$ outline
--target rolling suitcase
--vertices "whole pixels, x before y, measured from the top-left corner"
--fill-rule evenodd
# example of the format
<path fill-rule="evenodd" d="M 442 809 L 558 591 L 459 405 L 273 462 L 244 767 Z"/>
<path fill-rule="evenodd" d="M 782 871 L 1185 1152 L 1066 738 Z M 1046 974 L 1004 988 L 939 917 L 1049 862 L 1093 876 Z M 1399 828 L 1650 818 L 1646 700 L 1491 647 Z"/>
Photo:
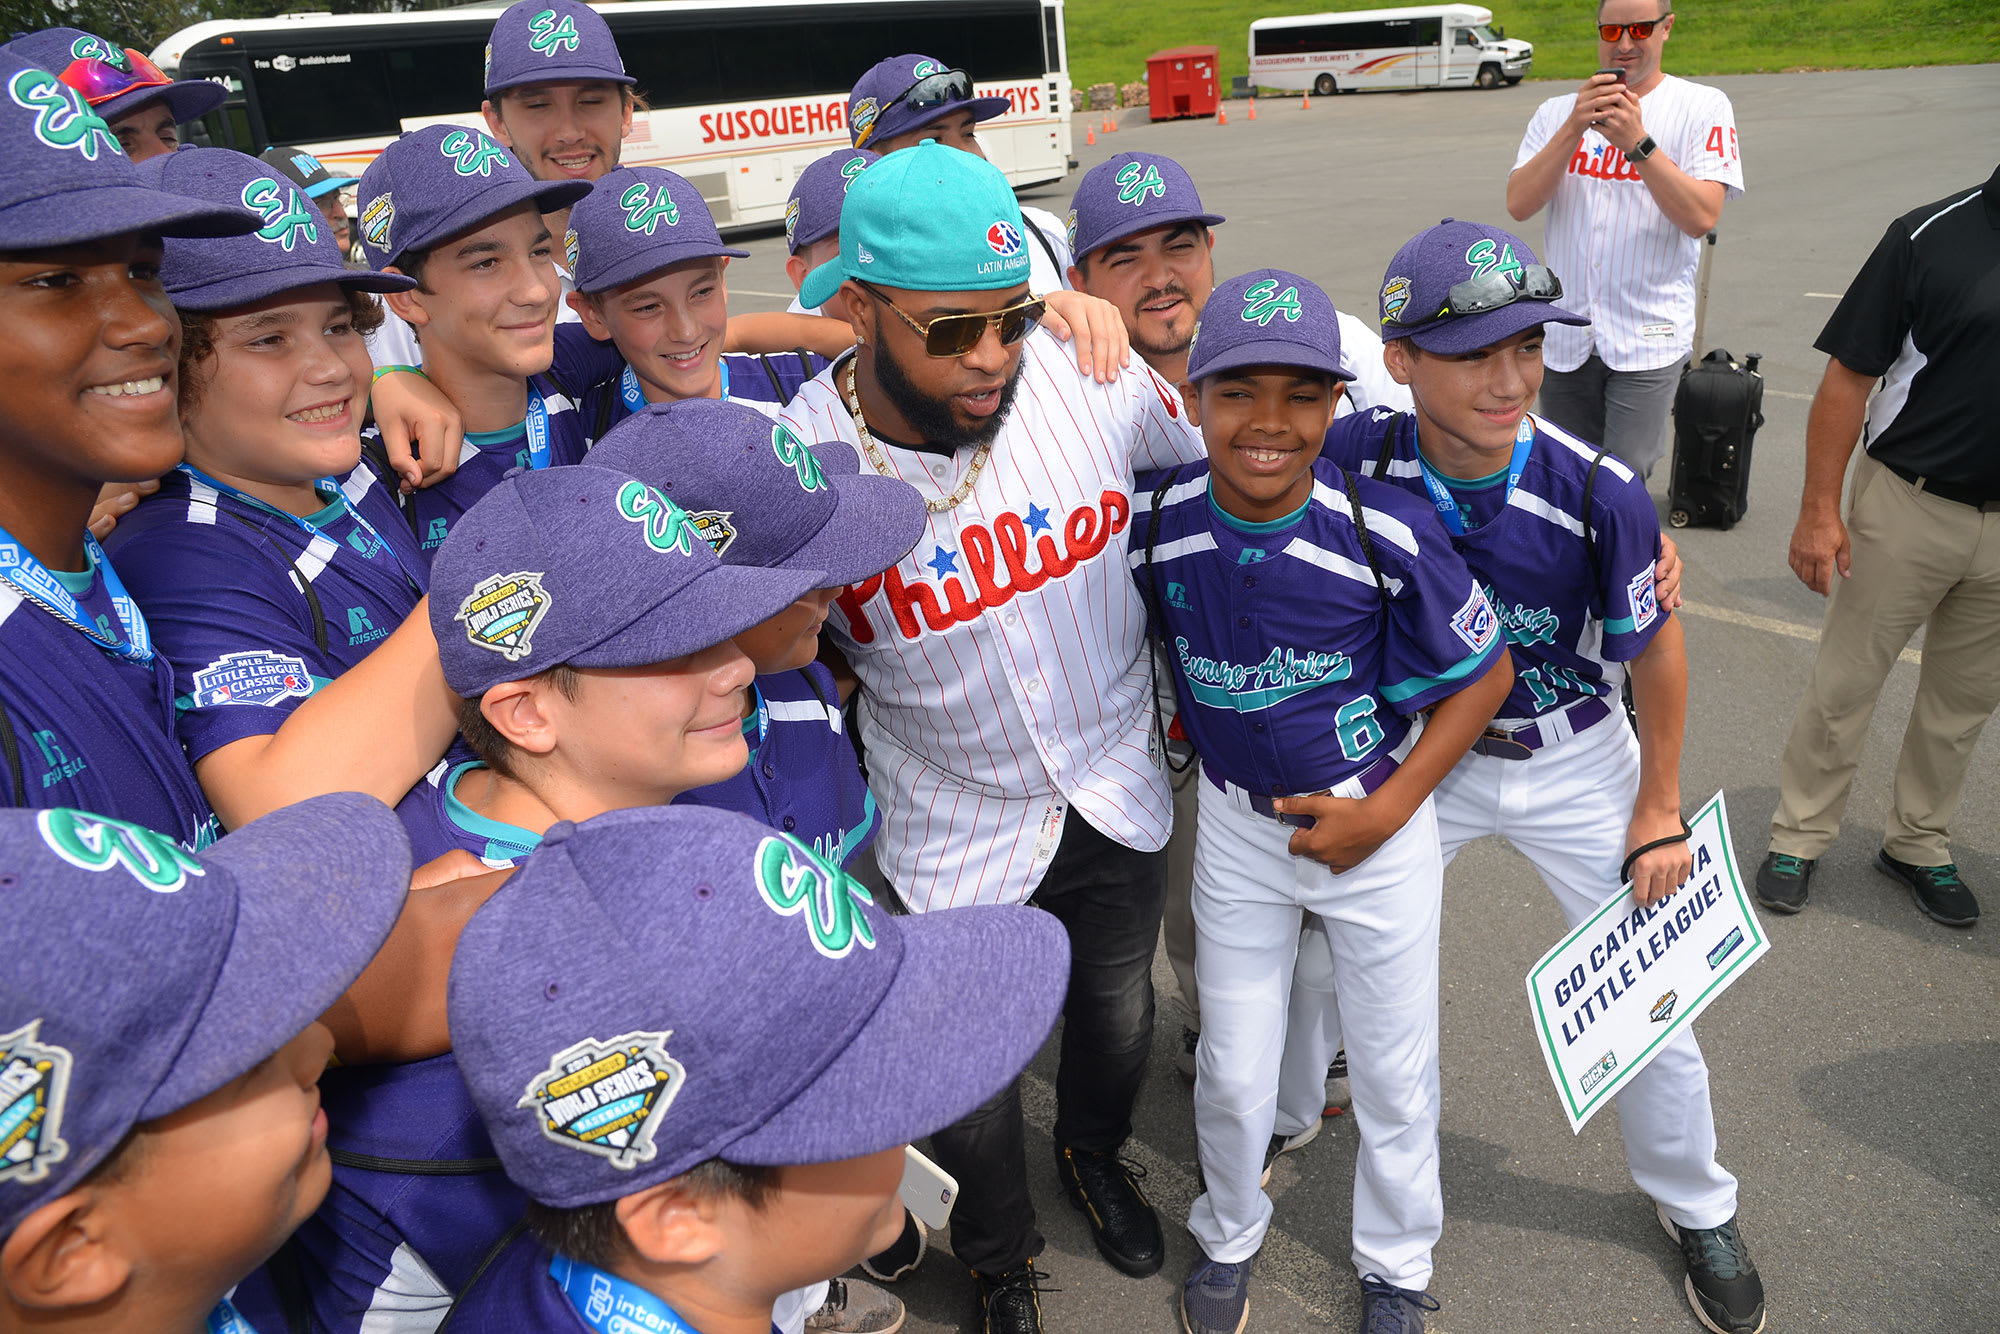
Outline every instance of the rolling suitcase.
<path fill-rule="evenodd" d="M 1702 350 L 1709 271 L 1717 236 L 1710 232 L 1703 250 L 1693 359 L 1677 387 L 1673 407 L 1674 437 L 1668 521 L 1672 527 L 1702 526 L 1733 527 L 1747 510 L 1748 486 L 1755 434 L 1765 421 L 1762 411 L 1763 379 L 1757 368 L 1761 355 L 1752 353 L 1739 364 L 1726 349 Z"/>

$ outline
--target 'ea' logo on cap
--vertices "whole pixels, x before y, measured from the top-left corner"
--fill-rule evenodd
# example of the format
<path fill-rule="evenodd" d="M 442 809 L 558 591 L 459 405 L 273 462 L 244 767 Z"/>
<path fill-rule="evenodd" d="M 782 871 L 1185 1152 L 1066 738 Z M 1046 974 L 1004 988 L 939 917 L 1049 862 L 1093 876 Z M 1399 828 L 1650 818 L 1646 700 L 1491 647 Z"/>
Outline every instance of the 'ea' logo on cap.
<path fill-rule="evenodd" d="M 1473 267 L 1473 279 L 1482 278 L 1495 269 L 1512 275 L 1517 282 L 1524 281 L 1524 267 L 1515 255 L 1511 244 L 1505 244 L 1499 247 L 1490 239 L 1481 239 L 1470 247 L 1466 253 L 1465 262 Z"/>
<path fill-rule="evenodd" d="M 59 1137 L 72 1065 L 72 1055 L 63 1047 L 38 1043 L 39 1018 L 10 1033 L 0 1034 L 0 1183 L 39 1181 L 47 1175 L 50 1166 L 67 1158 L 68 1145 Z"/>
<path fill-rule="evenodd" d="M 629 1032 L 604 1043 L 590 1038 L 555 1053 L 548 1066 L 531 1081 L 516 1107 L 535 1109 L 541 1133 L 554 1143 L 607 1158 L 614 1168 L 628 1171 L 656 1156 L 655 1129 L 685 1082 L 686 1069 L 665 1050 L 670 1032 Z"/>
<path fill-rule="evenodd" d="M 1298 322 L 1302 313 L 1297 287 L 1287 287 L 1282 293 L 1278 292 L 1275 279 L 1265 279 L 1251 286 L 1244 294 L 1244 309 L 1240 318 L 1245 322 L 1265 326 L 1275 317 L 1282 314 L 1288 322 Z"/>
<path fill-rule="evenodd" d="M 494 166 L 507 167 L 512 161 L 497 143 L 482 133 L 455 130 L 443 138 L 438 145 L 443 156 L 453 159 L 454 170 L 461 176 L 489 176 Z"/>
<path fill-rule="evenodd" d="M 921 79 L 944 71 L 944 67 L 929 59 L 922 59 L 917 62 L 912 71 L 912 78 Z"/>
<path fill-rule="evenodd" d="M 861 907 L 874 904 L 870 892 L 845 872 L 796 841 L 780 834 L 763 839 L 756 854 L 756 877 L 760 893 L 770 908 L 784 917 L 804 914 L 814 949 L 827 958 L 840 959 L 850 954 L 856 945 L 872 951 L 876 943 L 875 934 Z"/>
<path fill-rule="evenodd" d="M 1132 162 L 1120 169 L 1114 178 L 1119 187 L 1118 202 L 1140 206 L 1150 196 L 1164 197 L 1166 190 L 1165 183 L 1155 165 Z"/>
<path fill-rule="evenodd" d="M 35 67 L 18 71 L 8 83 L 9 96 L 19 106 L 36 114 L 32 130 L 39 141 L 50 148 L 75 150 L 87 160 L 96 161 L 101 153 L 123 157 L 123 151 L 107 123 L 74 92 L 53 74 Z"/>
<path fill-rule="evenodd" d="M 268 177 L 260 177 L 247 184 L 241 193 L 241 203 L 259 213 L 265 224 L 256 234 L 263 241 L 279 245 L 288 253 L 293 251 L 301 236 L 308 243 L 317 243 L 316 209 L 310 208 L 304 203 L 297 191 Z"/>
<path fill-rule="evenodd" d="M 453 618 L 464 623 L 469 643 L 501 654 L 509 661 L 517 661 L 532 652 L 532 635 L 553 604 L 542 585 L 543 572 L 522 571 L 504 574 L 496 573 L 479 582 L 464 600 Z"/>
<path fill-rule="evenodd" d="M 841 172 L 843 179 L 843 194 L 851 186 L 854 180 L 868 166 L 868 158 L 857 156 L 850 159 L 842 165 Z"/>
<path fill-rule="evenodd" d="M 1021 253 L 1023 243 L 1021 233 L 1014 225 L 1004 220 L 993 222 L 986 234 L 986 243 L 994 253 L 1003 257 L 1010 258 Z"/>
<path fill-rule="evenodd" d="M 663 554 L 693 555 L 692 526 L 688 515 L 673 501 L 642 482 L 632 481 L 624 484 L 617 493 L 617 507 L 621 517 L 643 526 L 646 545 Z"/>
<path fill-rule="evenodd" d="M 635 182 L 620 197 L 620 204 L 626 211 L 626 228 L 629 232 L 653 235 L 661 220 L 671 227 L 677 226 L 680 214 L 665 182 L 651 189 L 643 182 Z"/>
<path fill-rule="evenodd" d="M 556 13 L 552 8 L 538 12 L 530 20 L 530 49 L 551 58 L 558 49 L 574 51 L 579 47 L 579 36 L 571 16 L 563 15 L 558 24 Z"/>
<path fill-rule="evenodd" d="M 803 489 L 808 492 L 824 491 L 827 486 L 817 458 L 808 446 L 803 442 L 783 423 L 777 423 L 772 432 L 772 447 L 778 459 L 793 471 Z"/>
<path fill-rule="evenodd" d="M 115 865 L 122 867 L 145 887 L 159 893 L 174 893 L 184 886 L 190 876 L 203 877 L 207 872 L 193 856 L 167 836 L 131 822 L 67 808 L 52 808 L 38 813 L 37 824 L 46 845 L 61 859 L 85 871 L 104 871 Z"/>
<path fill-rule="evenodd" d="M 74 60 L 97 60 L 129 73 L 131 68 L 129 58 L 123 50 L 112 45 L 97 37 L 85 35 L 72 42 L 71 55 Z"/>
<path fill-rule="evenodd" d="M 1381 294 L 1380 305 L 1382 319 L 1386 322 L 1398 322 L 1400 314 L 1407 304 L 1410 297 L 1410 279 L 1402 276 L 1393 276 L 1386 282 Z"/>

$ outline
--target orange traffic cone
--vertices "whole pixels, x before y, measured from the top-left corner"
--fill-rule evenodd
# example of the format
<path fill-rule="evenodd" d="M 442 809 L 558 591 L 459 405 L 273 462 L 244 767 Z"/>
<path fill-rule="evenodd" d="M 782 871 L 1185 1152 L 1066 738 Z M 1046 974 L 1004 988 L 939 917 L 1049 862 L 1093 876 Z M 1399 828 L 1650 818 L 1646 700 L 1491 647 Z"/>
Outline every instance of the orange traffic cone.
<path fill-rule="evenodd" d="M 1254 98 L 1249 100 L 1247 119 L 1254 122 L 1257 118 L 1256 103 Z"/>
<path fill-rule="evenodd" d="M 1218 126 L 1226 126 L 1228 123 L 1226 108 L 1218 108 L 1217 122 Z"/>
<path fill-rule="evenodd" d="M 1113 125 L 1112 118 L 1107 114 L 1103 117 L 1102 132 L 1107 133 L 1113 132 Z"/>
<path fill-rule="evenodd" d="M 1086 135 L 1086 142 L 1087 146 L 1094 146 L 1096 142 L 1096 134 L 1094 128 L 1087 126 Z"/>
<path fill-rule="evenodd" d="M 1302 95 L 1302 110 L 1310 110 L 1310 100 L 1309 95 Z"/>

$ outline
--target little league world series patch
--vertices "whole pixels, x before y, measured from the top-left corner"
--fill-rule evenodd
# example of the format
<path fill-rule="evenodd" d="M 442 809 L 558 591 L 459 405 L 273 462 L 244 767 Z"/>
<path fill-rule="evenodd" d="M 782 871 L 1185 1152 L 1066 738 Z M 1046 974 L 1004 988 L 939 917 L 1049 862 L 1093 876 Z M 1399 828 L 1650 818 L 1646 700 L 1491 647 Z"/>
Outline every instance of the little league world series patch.
<path fill-rule="evenodd" d="M 46 1176 L 50 1166 L 67 1158 L 67 1145 L 59 1136 L 72 1062 L 71 1054 L 61 1047 L 37 1042 L 40 1019 L 10 1033 L 0 1035 L 0 1182 L 34 1182 Z"/>
<path fill-rule="evenodd" d="M 589 1038 L 555 1054 L 548 1068 L 535 1077 L 516 1106 L 535 1109 L 543 1135 L 553 1142 L 604 1157 L 620 1170 L 630 1170 L 656 1155 L 655 1133 L 659 1123 L 685 1082 L 686 1070 L 665 1049 L 672 1032 L 638 1032 L 624 1034 L 605 1043 Z"/>
<path fill-rule="evenodd" d="M 532 652 L 532 635 L 553 604 L 542 585 L 543 572 L 522 571 L 490 576 L 479 583 L 462 603 L 454 618 L 465 625 L 469 643 L 502 654 L 508 661 L 517 661 Z"/>

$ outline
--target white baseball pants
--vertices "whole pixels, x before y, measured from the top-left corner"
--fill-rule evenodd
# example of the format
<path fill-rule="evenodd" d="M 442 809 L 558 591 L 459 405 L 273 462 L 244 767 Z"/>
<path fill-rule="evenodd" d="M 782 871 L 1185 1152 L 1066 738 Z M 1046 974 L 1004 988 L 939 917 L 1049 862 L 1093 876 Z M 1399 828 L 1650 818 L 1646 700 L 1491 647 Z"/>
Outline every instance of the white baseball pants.
<path fill-rule="evenodd" d="M 1294 961 L 1322 941 L 1338 986 L 1340 1035 L 1345 1038 L 1360 1143 L 1353 1196 L 1353 1262 L 1358 1273 L 1376 1272 L 1400 1287 L 1422 1291 L 1432 1278 L 1432 1250 L 1443 1228 L 1438 1171 L 1438 940 L 1442 866 L 1430 801 L 1369 859 L 1343 875 L 1287 851 L 1293 828 L 1251 811 L 1245 798 L 1201 782 L 1193 897 L 1202 1024 L 1194 1099 L 1199 1152 L 1207 1189 L 1191 1208 L 1189 1227 L 1209 1259 L 1238 1263 L 1258 1252 L 1274 1209 L 1260 1185 L 1264 1150 L 1273 1131 Z M 1319 915 L 1325 934 L 1300 933 L 1300 909 Z M 1323 1090 L 1327 1056 L 1318 1059 L 1318 1097 Z"/>
<path fill-rule="evenodd" d="M 1554 895 L 1570 929 L 1618 891 L 1626 837 L 1640 776 L 1638 742 L 1620 709 L 1610 717 L 1521 761 L 1472 754 L 1461 759 L 1433 794 L 1445 863 L 1465 844 L 1484 835 L 1502 835 L 1527 857 Z M 1737 1206 L 1737 1180 L 1716 1162 L 1716 1141 L 1706 1065 L 1691 1029 L 1686 1029 L 1616 1096 L 1631 1176 L 1681 1227 L 1715 1227 L 1734 1216 Z"/>

